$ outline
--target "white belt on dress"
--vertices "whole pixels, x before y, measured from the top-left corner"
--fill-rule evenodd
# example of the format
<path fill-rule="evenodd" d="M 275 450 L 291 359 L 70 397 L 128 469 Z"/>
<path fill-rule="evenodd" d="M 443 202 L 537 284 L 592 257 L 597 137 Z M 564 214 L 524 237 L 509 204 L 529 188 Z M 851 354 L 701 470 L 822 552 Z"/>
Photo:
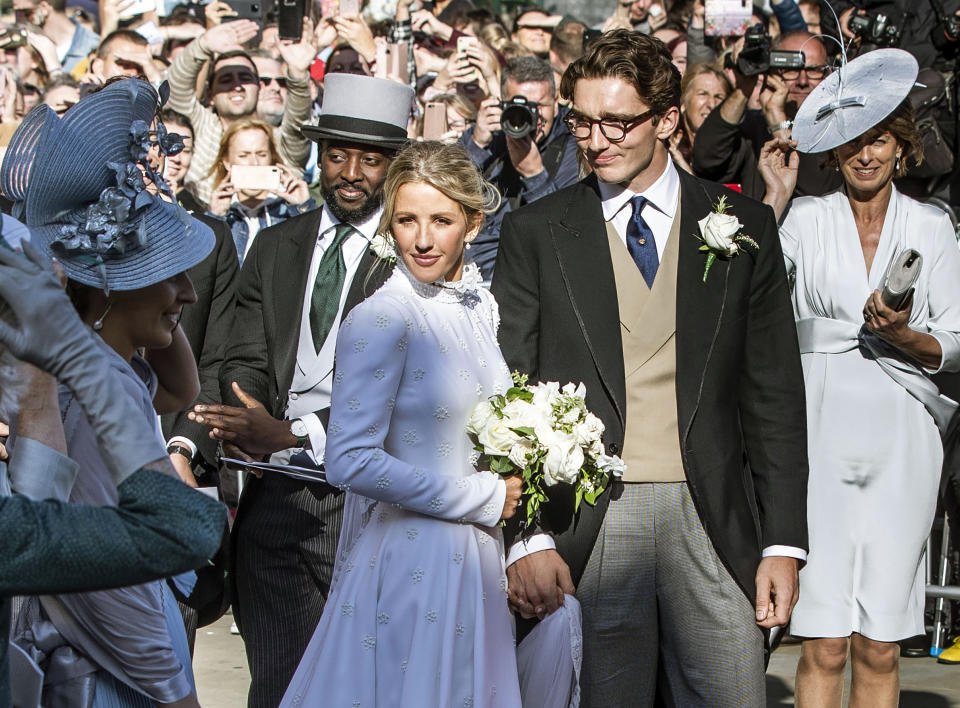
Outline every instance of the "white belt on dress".
<path fill-rule="evenodd" d="M 915 365 L 901 359 L 898 350 L 863 328 L 859 324 L 823 317 L 814 317 L 797 320 L 797 330 L 801 354 L 812 353 L 838 354 L 862 347 L 873 357 L 882 371 L 924 405 L 943 435 L 958 404 L 940 393 L 937 387 L 924 372 Z"/>

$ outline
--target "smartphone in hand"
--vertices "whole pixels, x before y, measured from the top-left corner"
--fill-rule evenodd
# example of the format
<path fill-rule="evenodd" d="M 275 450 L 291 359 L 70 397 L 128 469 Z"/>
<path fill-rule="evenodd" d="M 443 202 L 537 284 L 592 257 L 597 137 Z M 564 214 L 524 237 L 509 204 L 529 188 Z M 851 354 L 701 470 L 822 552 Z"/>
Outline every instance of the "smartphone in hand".
<path fill-rule="evenodd" d="M 280 167 L 272 165 L 233 165 L 230 170 L 230 181 L 236 189 L 253 192 L 262 191 L 279 192 L 282 186 L 282 172 Z"/>
<path fill-rule="evenodd" d="M 279 40 L 286 40 L 299 41 L 303 31 L 303 20 L 305 12 L 305 0 L 277 0 L 276 9 Z"/>
<path fill-rule="evenodd" d="M 446 104 L 439 102 L 427 102 L 425 109 L 423 127 L 423 138 L 426 140 L 439 140 L 448 130 Z"/>

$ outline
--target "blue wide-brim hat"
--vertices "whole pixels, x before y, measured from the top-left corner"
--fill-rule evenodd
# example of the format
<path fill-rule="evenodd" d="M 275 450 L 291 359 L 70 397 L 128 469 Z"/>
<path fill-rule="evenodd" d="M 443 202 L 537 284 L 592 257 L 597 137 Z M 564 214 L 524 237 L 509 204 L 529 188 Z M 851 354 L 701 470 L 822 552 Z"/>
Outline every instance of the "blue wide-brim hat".
<path fill-rule="evenodd" d="M 0 171 L 0 190 L 15 202 L 14 215 L 28 225 L 33 239 L 48 255 L 57 258 L 70 279 L 109 292 L 145 288 L 185 271 L 201 262 L 215 248 L 214 232 L 177 205 L 147 191 L 143 179 L 144 170 L 161 189 L 168 190 L 161 178 L 150 170 L 145 158 L 152 139 L 149 129 L 161 102 L 158 92 L 149 84 L 135 78 L 113 83 L 77 103 L 61 119 L 48 106 L 39 105 L 30 112 L 13 135 Z M 162 125 L 156 126 L 162 150 L 168 138 Z"/>

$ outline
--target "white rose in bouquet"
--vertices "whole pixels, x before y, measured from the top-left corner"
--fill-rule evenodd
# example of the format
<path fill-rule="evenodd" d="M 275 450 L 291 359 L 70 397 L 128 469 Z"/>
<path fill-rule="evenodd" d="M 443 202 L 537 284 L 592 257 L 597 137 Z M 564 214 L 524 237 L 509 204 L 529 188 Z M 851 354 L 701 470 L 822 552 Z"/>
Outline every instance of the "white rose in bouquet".
<path fill-rule="evenodd" d="M 598 468 L 607 473 L 611 474 L 615 477 L 621 477 L 626 470 L 626 466 L 622 459 L 616 456 L 608 456 L 604 454 L 598 457 L 596 463 Z"/>
<path fill-rule="evenodd" d="M 585 447 L 590 447 L 594 442 L 598 441 L 604 431 L 605 427 L 601 420 L 592 413 L 588 412 L 582 421 L 578 423 L 574 426 L 573 432 L 577 439 L 579 444 Z"/>
<path fill-rule="evenodd" d="M 558 382 L 538 383 L 533 389 L 533 404 L 542 411 L 551 411 L 559 396 L 560 387 Z"/>
<path fill-rule="evenodd" d="M 494 415 L 494 410 L 492 405 L 486 399 L 477 404 L 471 412 L 466 425 L 467 432 L 475 435 L 479 435 L 481 431 L 485 428 L 490 420 Z"/>
<path fill-rule="evenodd" d="M 521 399 L 517 399 L 507 403 L 502 410 L 504 416 L 504 420 L 510 428 L 519 428 L 524 427 L 535 428 L 539 425 L 549 422 L 548 415 L 535 405 Z"/>
<path fill-rule="evenodd" d="M 508 455 L 509 460 L 519 469 L 526 467 L 528 463 L 528 456 L 535 452 L 536 446 L 534 442 L 526 438 L 520 438 L 517 442 L 513 444 Z"/>
<path fill-rule="evenodd" d="M 734 238 L 743 226 L 736 217 L 731 214 L 712 212 L 698 222 L 702 234 L 703 240 L 710 248 L 727 256 L 733 256 L 738 252 L 739 247 Z"/>
<path fill-rule="evenodd" d="M 605 447 L 601 440 L 598 438 L 589 445 L 588 452 L 593 459 L 595 460 L 599 459 L 601 456 L 605 455 Z"/>
<path fill-rule="evenodd" d="M 493 416 L 478 434 L 478 442 L 484 447 L 484 454 L 504 456 L 508 455 L 512 447 L 520 438 L 506 423 L 506 421 Z"/>
<path fill-rule="evenodd" d="M 580 398 L 580 399 L 584 399 L 586 394 L 585 384 L 581 383 L 575 385 L 571 382 L 563 386 L 561 390 L 563 394 Z"/>
<path fill-rule="evenodd" d="M 549 487 L 559 482 L 574 483 L 584 463 L 584 453 L 577 441 L 575 436 L 558 431 L 554 431 L 548 440 L 540 439 L 541 444 L 545 446 L 547 450 L 543 465 L 544 481 Z"/>

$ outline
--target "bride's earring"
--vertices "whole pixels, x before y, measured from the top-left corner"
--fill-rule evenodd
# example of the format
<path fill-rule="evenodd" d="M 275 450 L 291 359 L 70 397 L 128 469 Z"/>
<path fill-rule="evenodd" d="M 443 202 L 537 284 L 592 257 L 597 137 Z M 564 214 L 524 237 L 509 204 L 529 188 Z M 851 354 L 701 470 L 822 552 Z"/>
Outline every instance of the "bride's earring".
<path fill-rule="evenodd" d="M 465 240 L 465 247 L 464 245 L 465 250 L 470 250 L 472 238 Z"/>
<path fill-rule="evenodd" d="M 895 168 L 898 172 L 900 170 L 901 166 L 901 156 L 899 153 L 896 157 Z"/>
<path fill-rule="evenodd" d="M 112 302 L 108 302 L 107 306 L 105 310 L 101 316 L 93 322 L 92 328 L 96 331 L 101 331 L 103 327 L 103 323 L 105 319 L 109 313 L 112 306 Z"/>

